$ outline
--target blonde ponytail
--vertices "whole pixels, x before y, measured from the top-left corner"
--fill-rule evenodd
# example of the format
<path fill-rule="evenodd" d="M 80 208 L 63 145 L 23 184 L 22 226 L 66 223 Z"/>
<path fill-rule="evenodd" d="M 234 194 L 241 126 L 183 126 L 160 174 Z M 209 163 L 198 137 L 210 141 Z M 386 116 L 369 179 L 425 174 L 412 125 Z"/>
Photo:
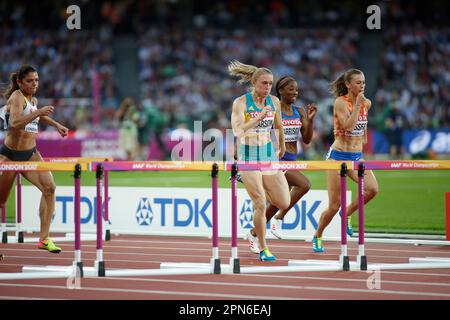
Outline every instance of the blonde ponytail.
<path fill-rule="evenodd" d="M 239 83 L 243 84 L 249 82 L 255 81 L 262 74 L 272 74 L 271 70 L 263 67 L 261 68 L 251 65 L 244 64 L 236 60 L 232 60 L 228 66 L 228 70 L 230 75 L 240 77 Z"/>

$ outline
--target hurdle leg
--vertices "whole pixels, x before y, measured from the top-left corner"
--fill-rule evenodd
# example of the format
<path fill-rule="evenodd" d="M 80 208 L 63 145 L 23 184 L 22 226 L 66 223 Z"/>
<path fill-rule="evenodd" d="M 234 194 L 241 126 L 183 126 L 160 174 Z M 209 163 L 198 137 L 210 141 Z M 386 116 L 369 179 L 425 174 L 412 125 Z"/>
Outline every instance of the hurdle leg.
<path fill-rule="evenodd" d="M 341 249 L 340 262 L 343 271 L 350 271 L 350 266 L 349 259 L 347 251 L 347 235 L 346 231 L 347 227 L 347 216 L 346 185 L 347 165 L 342 162 L 340 174 L 341 178 Z"/>
<path fill-rule="evenodd" d="M 236 163 L 232 164 L 231 177 L 231 186 L 232 208 L 232 248 L 230 262 L 230 266 L 234 273 L 240 273 L 240 262 L 238 257 L 237 234 L 237 180 L 236 175 L 237 177 L 238 168 Z"/>
<path fill-rule="evenodd" d="M 2 222 L 1 227 L 2 239 L 2 243 L 8 243 L 7 233 L 6 224 L 6 204 L 5 202 L 5 206 L 1 208 L 1 220 Z"/>
<path fill-rule="evenodd" d="M 221 274 L 221 264 L 219 256 L 219 249 L 218 242 L 219 244 L 218 235 L 218 184 L 217 180 L 218 174 L 218 165 L 214 162 L 211 175 L 212 177 L 212 207 L 213 211 L 212 216 L 212 233 L 213 231 L 212 238 L 212 256 L 211 263 L 213 267 L 213 274 Z"/>
<path fill-rule="evenodd" d="M 21 180 L 21 174 L 19 171 L 17 175 L 16 194 L 16 235 L 18 243 L 23 243 L 24 241 L 24 237 L 21 224 L 22 224 L 22 196 L 21 191 L 22 187 Z"/>
<path fill-rule="evenodd" d="M 365 254 L 364 235 L 364 179 L 363 181 L 364 175 L 365 167 L 363 162 L 360 162 L 358 166 L 358 243 L 359 245 L 358 250 L 357 263 L 360 267 L 360 270 L 367 270 L 367 258 Z"/>
<path fill-rule="evenodd" d="M 103 175 L 103 167 L 101 164 L 97 164 L 96 173 L 96 185 L 97 197 L 96 202 L 97 234 L 96 258 L 95 262 L 94 267 L 96 274 L 100 277 L 105 277 L 105 265 L 103 259 L 103 242 L 102 235 L 103 227 L 102 220 L 103 222 L 102 207 L 102 193 L 101 182 Z"/>
<path fill-rule="evenodd" d="M 104 211 L 105 231 L 105 241 L 110 241 L 111 239 L 110 227 L 109 214 L 109 172 L 106 170 L 104 170 L 104 186 L 103 184 L 104 192 Z"/>
<path fill-rule="evenodd" d="M 75 195 L 74 200 L 74 214 L 75 236 L 75 243 L 74 254 L 75 254 L 73 266 L 75 271 L 75 275 L 80 276 L 78 277 L 83 277 L 83 264 L 81 260 L 81 229 L 80 206 L 81 201 L 80 192 L 80 187 L 81 167 L 78 163 L 75 167 L 74 178 L 74 183 L 75 187 L 74 194 Z"/>

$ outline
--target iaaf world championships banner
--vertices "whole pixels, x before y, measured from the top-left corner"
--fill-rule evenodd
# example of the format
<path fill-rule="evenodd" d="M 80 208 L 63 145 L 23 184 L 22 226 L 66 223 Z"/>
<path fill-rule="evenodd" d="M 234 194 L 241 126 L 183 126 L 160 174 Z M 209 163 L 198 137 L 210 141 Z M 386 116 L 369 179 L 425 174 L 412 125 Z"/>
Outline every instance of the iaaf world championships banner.
<path fill-rule="evenodd" d="M 109 187 L 109 202 L 110 230 L 114 233 L 177 236 L 212 236 L 212 203 L 211 188 L 155 188 Z M 327 190 L 310 190 L 290 211 L 286 216 L 283 225 L 283 233 L 286 239 L 307 239 L 313 236 L 321 213 L 328 205 Z M 56 187 L 56 206 L 51 231 L 74 233 L 74 204 L 73 187 Z M 41 193 L 34 186 L 23 186 L 23 199 L 28 199 L 22 203 L 23 217 L 23 230 L 28 231 L 39 231 L 39 216 L 38 211 Z M 83 187 L 81 191 L 81 233 L 93 233 L 96 229 L 96 187 Z M 237 205 L 238 223 L 238 236 L 243 237 L 253 225 L 253 207 L 245 189 L 238 189 L 238 201 Z M 231 189 L 219 189 L 218 196 L 219 236 L 231 237 Z M 326 237 L 340 237 L 340 222 L 338 214 L 326 230 Z M 348 202 L 351 198 L 351 191 L 347 191 Z M 268 239 L 274 237 L 267 232 Z"/>

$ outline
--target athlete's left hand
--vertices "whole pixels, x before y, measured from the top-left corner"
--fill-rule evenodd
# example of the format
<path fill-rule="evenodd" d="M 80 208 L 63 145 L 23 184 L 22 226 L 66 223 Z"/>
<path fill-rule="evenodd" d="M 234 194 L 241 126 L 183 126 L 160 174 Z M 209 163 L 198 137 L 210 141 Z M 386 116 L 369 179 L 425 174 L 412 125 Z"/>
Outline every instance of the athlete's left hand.
<path fill-rule="evenodd" d="M 284 143 L 283 146 L 282 144 L 277 152 L 277 156 L 279 160 L 280 159 L 284 156 L 286 149 Z"/>
<path fill-rule="evenodd" d="M 308 104 L 307 106 L 308 120 L 312 120 L 314 118 L 317 111 L 317 107 L 316 104 L 312 103 L 313 104 Z"/>
<path fill-rule="evenodd" d="M 64 137 L 68 135 L 69 129 L 67 127 L 60 125 L 58 125 L 57 129 L 61 136 Z"/>

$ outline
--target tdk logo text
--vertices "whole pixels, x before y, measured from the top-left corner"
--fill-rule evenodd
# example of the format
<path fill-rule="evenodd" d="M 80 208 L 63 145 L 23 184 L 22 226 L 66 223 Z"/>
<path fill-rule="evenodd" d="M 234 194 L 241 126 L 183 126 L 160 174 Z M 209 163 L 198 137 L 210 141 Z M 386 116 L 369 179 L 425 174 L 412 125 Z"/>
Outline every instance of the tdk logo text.
<path fill-rule="evenodd" d="M 199 227 L 201 220 L 208 227 L 212 227 L 211 219 L 208 216 L 208 212 L 211 216 L 212 205 L 211 207 L 212 200 L 210 199 L 204 201 L 197 199 L 175 198 L 141 198 L 136 211 L 136 215 L 137 223 L 141 226 L 147 226 L 158 224 L 161 226 L 165 226 L 170 223 L 166 217 L 173 214 L 173 226 L 178 227 L 185 227 L 193 224 L 195 227 Z"/>
<path fill-rule="evenodd" d="M 96 201 L 97 197 L 89 198 L 90 197 L 80 196 L 80 212 L 81 216 L 80 218 L 81 224 L 88 224 L 92 219 L 95 225 L 97 221 L 97 210 Z M 69 207 L 73 208 L 74 202 L 74 196 L 56 196 L 55 201 L 56 199 L 56 204 L 57 208 L 61 208 L 62 218 L 62 223 L 65 224 L 67 223 L 67 218 Z M 68 213 L 72 216 L 73 212 Z M 68 222 L 73 224 L 73 221 Z M 56 218 L 54 214 L 53 219 Z M 57 209 L 56 212 L 60 212 Z"/>
<path fill-rule="evenodd" d="M 306 200 L 302 200 L 293 207 L 285 218 L 282 225 L 282 229 L 288 230 L 292 230 L 298 227 L 302 230 L 306 230 L 307 226 L 307 220 L 317 230 L 318 224 L 314 216 L 316 212 L 322 201 L 319 200 L 313 201 L 310 207 L 307 206 L 312 202 L 307 202 Z M 242 228 L 247 229 L 251 229 L 253 226 L 253 217 L 254 213 L 252 205 L 251 200 L 247 199 L 244 203 L 240 212 L 239 218 Z M 294 220 L 292 221 L 292 216 L 294 216 Z M 269 223 L 268 223 L 267 227 L 270 228 Z M 292 211 L 293 209 L 295 213 L 295 216 Z"/>

